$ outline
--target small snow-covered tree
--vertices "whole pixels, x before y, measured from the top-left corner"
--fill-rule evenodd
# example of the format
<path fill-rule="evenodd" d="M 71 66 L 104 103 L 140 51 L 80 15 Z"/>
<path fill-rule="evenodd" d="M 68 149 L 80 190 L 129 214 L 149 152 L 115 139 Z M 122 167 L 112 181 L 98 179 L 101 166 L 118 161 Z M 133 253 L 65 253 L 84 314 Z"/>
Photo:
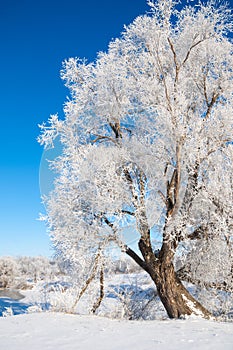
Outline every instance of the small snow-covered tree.
<path fill-rule="evenodd" d="M 193 314 L 209 317 L 210 313 L 190 294 L 180 280 L 187 278 L 181 263 L 179 270 L 183 272 L 175 271 L 175 261 L 186 255 L 192 269 L 199 254 L 211 254 L 208 267 L 213 268 L 219 248 L 223 257 L 227 254 L 232 257 L 232 228 L 233 220 L 232 209 L 233 197 L 232 174 L 233 150 L 232 144 L 233 110 L 232 82 L 233 76 L 232 42 L 228 35 L 232 28 L 231 12 L 226 6 L 212 0 L 205 4 L 199 2 L 195 7 L 185 6 L 180 10 L 176 10 L 177 1 L 148 1 L 151 10 L 150 14 L 138 17 L 124 31 L 121 37 L 111 42 L 107 53 L 100 53 L 95 63 L 89 63 L 73 58 L 65 61 L 62 76 L 70 90 L 72 98 L 65 104 L 65 120 L 59 120 L 57 116 L 50 117 L 48 125 L 42 125 L 41 143 L 48 147 L 52 145 L 54 139 L 59 135 L 63 153 L 52 163 L 58 175 L 55 181 L 54 190 L 47 200 L 48 220 L 54 245 L 64 258 L 88 269 L 95 258 L 114 242 L 142 268 L 148 273 L 154 282 L 161 300 L 169 316 L 173 318 Z M 132 234 L 138 233 L 138 250 L 133 250 L 124 241 L 124 234 L 130 227 Z M 206 277 L 202 272 L 192 275 L 193 284 Z M 227 276 L 232 273 L 232 261 L 225 267 Z M 153 245 L 152 235 L 157 237 L 157 246 Z M 215 283 L 213 274 L 207 282 Z M 224 283 L 222 275 L 217 283 Z"/>
<path fill-rule="evenodd" d="M 18 276 L 18 269 L 16 261 L 11 257 L 1 257 L 0 260 L 0 288 L 9 288 L 14 286 L 15 284 L 16 286 L 16 279 Z"/>

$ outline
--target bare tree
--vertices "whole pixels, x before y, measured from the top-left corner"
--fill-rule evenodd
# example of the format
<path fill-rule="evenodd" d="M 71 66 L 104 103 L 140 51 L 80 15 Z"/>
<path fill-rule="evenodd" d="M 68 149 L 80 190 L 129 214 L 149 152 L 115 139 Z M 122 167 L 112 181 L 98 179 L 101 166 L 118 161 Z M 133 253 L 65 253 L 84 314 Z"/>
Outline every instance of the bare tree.
<path fill-rule="evenodd" d="M 154 282 L 161 300 L 169 316 L 175 318 L 192 314 L 209 317 L 210 313 L 190 294 L 180 280 L 188 275 L 175 272 L 174 260 L 181 255 L 181 247 L 187 246 L 187 253 L 192 250 L 198 240 L 202 246 L 207 239 L 232 246 L 232 181 L 231 177 L 233 156 L 232 139 L 233 114 L 232 93 L 232 44 L 227 35 L 231 30 L 231 13 L 224 5 L 217 6 L 215 1 L 193 7 L 187 6 L 178 11 L 175 7 L 176 2 L 169 0 L 148 1 L 151 10 L 150 14 L 136 18 L 132 24 L 125 28 L 121 38 L 110 42 L 108 53 L 100 53 L 94 64 L 72 58 L 64 62 L 62 77 L 70 89 L 72 97 L 65 105 L 65 120 L 59 120 L 57 116 L 50 117 L 48 125 L 42 125 L 41 143 L 49 147 L 58 135 L 64 151 L 53 165 L 57 172 L 54 190 L 47 201 L 48 221 L 55 246 L 63 256 L 79 263 L 83 256 L 91 256 L 101 247 L 110 247 L 113 241 L 142 268 L 148 273 Z M 135 232 L 139 235 L 138 249 L 134 250 L 126 244 L 124 237 L 130 226 L 132 237 Z M 154 247 L 152 241 L 153 233 L 158 237 L 161 245 Z"/>

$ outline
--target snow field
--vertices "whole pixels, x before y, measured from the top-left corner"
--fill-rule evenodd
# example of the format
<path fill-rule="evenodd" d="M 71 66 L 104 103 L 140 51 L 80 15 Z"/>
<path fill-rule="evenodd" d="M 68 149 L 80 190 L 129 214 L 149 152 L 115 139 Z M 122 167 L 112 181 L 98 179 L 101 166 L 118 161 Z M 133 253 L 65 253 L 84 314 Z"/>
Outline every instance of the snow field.
<path fill-rule="evenodd" d="M 118 350 L 122 349 L 145 350 L 156 349 L 165 350 L 190 350 L 194 349 L 203 350 L 233 350 L 233 323 L 222 323 L 200 319 L 152 321 L 136 321 L 116 320 L 95 316 L 84 316 L 45 312 L 31 314 L 19 315 L 11 317 L 0 318 L 0 342 L 2 350 L 67 350 Z"/>

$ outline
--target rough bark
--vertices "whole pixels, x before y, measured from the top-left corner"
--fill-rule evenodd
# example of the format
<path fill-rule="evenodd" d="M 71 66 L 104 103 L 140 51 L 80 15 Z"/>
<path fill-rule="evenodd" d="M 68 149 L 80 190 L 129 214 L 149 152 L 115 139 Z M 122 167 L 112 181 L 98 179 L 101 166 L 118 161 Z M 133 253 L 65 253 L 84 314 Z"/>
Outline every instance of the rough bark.
<path fill-rule="evenodd" d="M 145 244 L 141 239 L 139 242 L 139 249 L 141 250 L 143 257 L 148 261 L 139 264 L 139 257 L 135 259 L 135 253 L 133 254 L 126 250 L 126 253 L 132 258 L 149 274 L 156 286 L 159 297 L 165 308 L 169 317 L 172 318 L 179 318 L 191 315 L 199 316 L 205 318 L 210 318 L 211 316 L 210 312 L 201 305 L 188 291 L 184 286 L 175 271 L 173 263 L 173 252 L 168 245 L 163 247 L 158 257 L 151 253 L 151 248 Z"/>
<path fill-rule="evenodd" d="M 168 266 L 163 262 L 159 262 L 159 273 L 153 279 L 156 285 L 158 294 L 170 318 L 180 318 L 180 317 L 193 314 L 201 317 L 208 318 L 211 316 L 208 310 L 207 310 L 196 300 L 192 296 L 183 285 L 179 278 L 177 276 L 172 263 Z"/>

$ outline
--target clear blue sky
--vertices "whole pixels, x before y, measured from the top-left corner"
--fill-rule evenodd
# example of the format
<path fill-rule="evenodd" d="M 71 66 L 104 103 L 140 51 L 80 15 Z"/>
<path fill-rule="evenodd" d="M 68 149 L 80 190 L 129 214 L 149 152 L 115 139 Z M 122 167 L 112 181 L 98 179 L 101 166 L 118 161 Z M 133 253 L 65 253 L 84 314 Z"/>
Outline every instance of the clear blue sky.
<path fill-rule="evenodd" d="M 119 36 L 124 24 L 128 24 L 136 17 L 149 9 L 145 0 L 118 0 L 114 1 L 100 0 L 34 0 L 1 0 L 0 5 L 0 43 L 1 47 L 0 64 L 1 69 L 0 90 L 1 107 L 0 112 L 0 188 L 1 197 L 0 206 L 0 255 L 52 255 L 52 251 L 44 223 L 38 221 L 39 212 L 45 212 L 40 199 L 39 174 L 40 162 L 43 150 L 36 140 L 39 133 L 38 124 L 47 120 L 50 114 L 58 113 L 63 116 L 62 107 L 68 93 L 60 78 L 60 72 L 62 61 L 67 58 L 76 56 L 85 57 L 90 61 L 94 60 L 98 51 L 106 50 L 109 41 L 113 38 Z"/>

